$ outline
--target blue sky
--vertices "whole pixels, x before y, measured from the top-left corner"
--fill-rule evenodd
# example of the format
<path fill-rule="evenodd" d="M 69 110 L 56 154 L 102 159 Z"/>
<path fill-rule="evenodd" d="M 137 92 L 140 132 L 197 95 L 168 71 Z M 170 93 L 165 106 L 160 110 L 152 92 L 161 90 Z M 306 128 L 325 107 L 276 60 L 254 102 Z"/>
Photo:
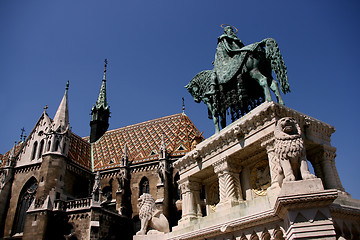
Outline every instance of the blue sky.
<path fill-rule="evenodd" d="M 359 84 L 360 49 L 357 40 L 360 36 L 360 5 L 358 1 L 173 1 L 166 0 L 146 1 L 91 0 L 83 1 L 50 1 L 46 0 L 20 1 L 2 0 L 0 4 L 0 100 L 2 104 L 0 123 L 0 153 L 7 152 L 20 137 L 20 129 L 24 127 L 28 135 L 43 111 L 43 106 L 48 105 L 48 114 L 53 117 L 64 93 L 66 81 L 70 80 L 69 100 L 70 123 L 74 132 L 81 136 L 89 136 L 90 111 L 98 96 L 103 72 L 104 59 L 108 58 L 107 86 L 108 100 L 111 109 L 110 130 L 183 111 L 181 97 L 185 97 L 186 113 L 206 138 L 214 133 L 212 121 L 207 119 L 207 111 L 204 104 L 196 104 L 184 87 L 198 72 L 212 68 L 218 35 L 222 34 L 221 23 L 232 24 L 239 29 L 238 36 L 246 45 L 270 37 L 277 40 L 287 68 L 291 92 L 283 97 L 287 106 L 335 126 L 336 130 L 332 137 L 332 145 L 337 148 L 336 164 L 345 189 L 356 198 L 360 199 L 359 176 L 360 163 L 358 153 L 360 126 L 357 121 L 360 116 L 360 106 L 358 98 Z"/>

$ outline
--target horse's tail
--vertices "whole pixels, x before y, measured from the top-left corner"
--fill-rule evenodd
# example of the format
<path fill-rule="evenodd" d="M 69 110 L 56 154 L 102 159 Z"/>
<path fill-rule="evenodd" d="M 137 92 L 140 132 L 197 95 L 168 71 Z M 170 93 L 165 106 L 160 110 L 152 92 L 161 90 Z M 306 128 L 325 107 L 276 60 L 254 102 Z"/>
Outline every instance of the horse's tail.
<path fill-rule="evenodd" d="M 276 75 L 281 87 L 282 92 L 285 93 L 290 92 L 290 90 L 287 75 L 287 69 L 284 62 L 277 43 L 274 39 L 270 38 L 268 38 L 261 41 L 266 44 L 265 45 L 266 49 L 266 58 L 270 60 L 271 64 L 271 66 Z"/>

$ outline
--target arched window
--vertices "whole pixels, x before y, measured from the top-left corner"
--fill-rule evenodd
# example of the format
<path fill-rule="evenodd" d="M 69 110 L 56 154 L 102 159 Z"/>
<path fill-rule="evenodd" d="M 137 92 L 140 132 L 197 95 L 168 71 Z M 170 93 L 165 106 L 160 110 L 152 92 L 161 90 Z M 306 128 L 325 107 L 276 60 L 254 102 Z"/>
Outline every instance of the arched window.
<path fill-rule="evenodd" d="M 51 141 L 48 141 L 47 151 L 50 151 L 51 143 Z"/>
<path fill-rule="evenodd" d="M 58 151 L 60 143 L 59 139 L 58 141 L 57 139 L 54 146 L 54 150 L 52 151 Z"/>
<path fill-rule="evenodd" d="M 31 158 L 31 160 L 34 160 L 35 159 L 36 153 L 38 143 L 36 140 L 33 145 L 32 153 Z"/>
<path fill-rule="evenodd" d="M 139 189 L 140 189 L 139 196 L 140 196 L 144 193 L 149 193 L 149 182 L 147 178 L 145 177 L 144 176 L 140 182 Z"/>
<path fill-rule="evenodd" d="M 44 145 L 44 140 L 41 140 L 38 153 L 38 158 L 41 158 L 42 156 Z"/>
<path fill-rule="evenodd" d="M 25 223 L 26 215 L 27 210 L 29 209 L 30 205 L 34 199 L 36 192 L 38 184 L 35 178 L 32 177 L 24 186 L 21 192 L 19 197 L 17 209 L 15 217 L 14 227 L 13 232 L 14 234 L 23 232 Z"/>
<path fill-rule="evenodd" d="M 62 152 L 64 153 L 62 154 L 65 154 L 66 146 L 66 142 L 64 140 L 63 148 Z"/>

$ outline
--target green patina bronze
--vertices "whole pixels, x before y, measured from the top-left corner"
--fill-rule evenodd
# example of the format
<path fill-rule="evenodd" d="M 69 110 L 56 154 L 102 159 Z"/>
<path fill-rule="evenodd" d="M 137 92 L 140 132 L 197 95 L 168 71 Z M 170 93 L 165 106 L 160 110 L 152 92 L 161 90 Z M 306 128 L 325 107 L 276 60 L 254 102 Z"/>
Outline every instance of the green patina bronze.
<path fill-rule="evenodd" d="M 212 70 L 206 70 L 199 73 L 185 86 L 193 97 L 196 102 L 203 102 L 208 106 L 209 118 L 213 118 L 216 133 L 220 131 L 219 120 L 222 128 L 226 127 L 226 113 L 230 112 L 232 121 L 236 120 L 260 104 L 265 101 L 272 101 L 270 89 L 274 92 L 279 104 L 284 104 L 282 99 L 277 81 L 272 76 L 272 71 L 274 71 L 283 93 L 290 92 L 287 76 L 287 70 L 275 39 L 268 38 L 256 43 L 245 46 L 236 34 L 231 26 L 226 26 L 223 34 L 219 37 L 215 56 L 214 67 Z"/>

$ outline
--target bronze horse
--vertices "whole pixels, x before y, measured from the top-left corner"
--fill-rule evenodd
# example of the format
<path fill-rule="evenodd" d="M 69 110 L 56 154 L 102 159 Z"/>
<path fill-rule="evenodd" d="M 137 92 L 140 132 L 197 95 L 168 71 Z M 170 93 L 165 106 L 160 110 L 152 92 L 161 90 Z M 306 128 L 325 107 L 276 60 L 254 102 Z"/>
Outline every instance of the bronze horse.
<path fill-rule="evenodd" d="M 270 37 L 259 42 L 245 46 L 239 49 L 232 50 L 230 60 L 224 64 L 221 62 L 222 58 L 218 56 L 218 62 L 226 67 L 225 71 L 219 71 L 215 62 L 213 70 L 206 70 L 199 73 L 185 86 L 193 97 L 196 102 L 203 102 L 208 106 L 209 118 L 213 119 L 216 133 L 220 131 L 219 120 L 222 128 L 226 127 L 226 113 L 230 110 L 232 122 L 260 104 L 265 101 L 272 101 L 270 89 L 273 91 L 279 104 L 284 104 L 277 81 L 272 76 L 272 71 L 274 71 L 283 93 L 290 92 L 287 76 L 287 70 L 277 44 L 275 40 Z M 226 71 L 231 71 L 235 72 L 226 81 L 219 79 L 219 74 L 223 74 L 226 78 Z M 235 65 L 231 62 L 235 55 L 237 58 Z M 219 50 L 218 44 L 217 55 Z M 231 66 L 232 64 L 236 67 Z"/>

